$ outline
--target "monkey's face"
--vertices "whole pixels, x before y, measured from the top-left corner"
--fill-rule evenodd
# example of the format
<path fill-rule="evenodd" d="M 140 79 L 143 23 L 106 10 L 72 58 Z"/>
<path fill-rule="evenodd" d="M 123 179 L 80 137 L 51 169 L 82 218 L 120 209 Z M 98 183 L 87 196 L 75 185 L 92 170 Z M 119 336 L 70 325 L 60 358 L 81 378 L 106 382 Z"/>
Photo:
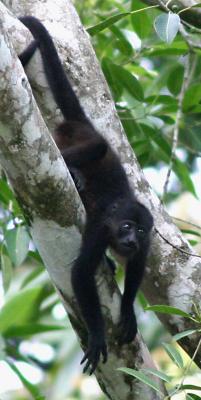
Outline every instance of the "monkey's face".
<path fill-rule="evenodd" d="M 135 255 L 143 246 L 149 239 L 149 233 L 153 225 L 153 219 L 148 209 L 139 202 L 135 202 L 135 203 L 127 205 L 121 203 L 111 214 L 109 220 L 108 228 L 110 233 L 110 245 L 118 254 L 123 256 L 129 258 Z"/>
<path fill-rule="evenodd" d="M 114 225 L 110 226 L 111 236 L 111 247 L 119 254 L 126 257 L 130 257 L 137 253 L 144 240 L 147 235 L 147 233 L 144 227 L 136 224 L 133 220 L 121 220 L 114 229 Z"/>

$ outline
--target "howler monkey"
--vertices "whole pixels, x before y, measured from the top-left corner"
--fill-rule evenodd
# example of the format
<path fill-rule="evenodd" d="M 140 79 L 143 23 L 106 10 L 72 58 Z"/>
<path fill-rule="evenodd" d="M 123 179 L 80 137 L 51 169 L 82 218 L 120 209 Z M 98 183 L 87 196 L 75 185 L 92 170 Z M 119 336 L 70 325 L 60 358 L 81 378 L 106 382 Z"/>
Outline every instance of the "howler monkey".
<path fill-rule="evenodd" d="M 80 310 L 88 331 L 88 346 L 81 363 L 86 362 L 84 370 L 93 373 L 97 366 L 101 355 L 105 363 L 107 359 L 107 348 L 105 339 L 104 324 L 95 282 L 95 272 L 105 253 L 107 247 L 111 247 L 118 254 L 126 258 L 126 267 L 124 291 L 121 304 L 119 328 L 119 340 L 121 344 L 132 342 L 137 332 L 137 325 L 133 305 L 137 290 L 141 282 L 144 273 L 146 258 L 149 247 L 149 234 L 153 225 L 153 219 L 151 214 L 145 206 L 138 202 L 133 192 L 130 188 L 126 174 L 116 154 L 111 148 L 109 144 L 96 130 L 85 114 L 64 71 L 51 37 L 46 29 L 36 17 L 27 16 L 19 19 L 30 30 L 35 39 L 31 44 L 19 57 L 24 66 L 38 47 L 41 53 L 45 74 L 54 98 L 64 117 L 64 121 L 56 129 L 55 139 L 58 146 L 74 180 L 87 213 L 87 219 L 80 252 L 72 268 L 72 285 Z"/>

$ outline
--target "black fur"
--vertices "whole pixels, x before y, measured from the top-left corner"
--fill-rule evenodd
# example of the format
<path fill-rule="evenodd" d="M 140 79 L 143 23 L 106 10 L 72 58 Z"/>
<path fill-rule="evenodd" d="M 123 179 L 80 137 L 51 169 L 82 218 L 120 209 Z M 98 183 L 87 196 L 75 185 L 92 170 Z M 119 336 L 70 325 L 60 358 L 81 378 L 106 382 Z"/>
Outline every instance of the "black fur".
<path fill-rule="evenodd" d="M 137 325 L 133 305 L 137 290 L 141 282 L 144 273 L 146 258 L 149 247 L 149 234 L 153 224 L 153 219 L 151 214 L 145 206 L 138 202 L 130 187 L 124 170 L 117 156 L 105 139 L 97 132 L 86 116 L 67 78 L 50 35 L 45 28 L 36 18 L 27 16 L 20 19 L 29 29 L 36 40 L 19 56 L 24 66 L 38 47 L 40 50 L 46 76 L 56 102 L 64 117 L 64 122 L 58 126 L 55 136 L 55 140 L 72 175 L 85 207 L 87 214 L 87 220 L 80 253 L 72 269 L 72 285 L 84 320 L 88 330 L 89 337 L 87 350 L 83 358 L 82 363 L 86 362 L 84 371 L 89 369 L 90 373 L 94 372 L 102 353 L 104 363 L 107 359 L 107 349 L 105 340 L 104 323 L 102 315 L 94 277 L 98 266 L 104 256 L 106 250 L 109 246 L 126 259 L 126 268 L 125 285 L 121 307 L 119 330 L 119 343 L 127 343 L 133 340 L 137 332 Z"/>

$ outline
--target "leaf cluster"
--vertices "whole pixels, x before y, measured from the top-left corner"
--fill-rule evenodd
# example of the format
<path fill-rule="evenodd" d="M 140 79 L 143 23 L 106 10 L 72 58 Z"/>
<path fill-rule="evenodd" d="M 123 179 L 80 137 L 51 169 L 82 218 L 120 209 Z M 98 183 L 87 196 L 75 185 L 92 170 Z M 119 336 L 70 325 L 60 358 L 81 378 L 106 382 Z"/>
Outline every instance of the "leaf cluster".
<path fill-rule="evenodd" d="M 168 168 L 171 162 L 171 168 L 175 175 L 174 186 L 168 193 L 166 200 L 170 200 L 183 191 L 187 191 L 196 196 L 196 191 L 192 177 L 195 167 L 196 158 L 201 155 L 201 137 L 198 133 L 200 125 L 201 100 L 200 83 L 196 81 L 201 71 L 201 65 L 200 50 L 195 47 L 193 51 L 194 55 L 194 70 L 192 65 L 189 70 L 193 70 L 180 102 L 182 88 L 186 80 L 185 71 L 185 59 L 192 51 L 187 40 L 180 33 L 181 20 L 179 14 L 161 12 L 157 6 L 147 6 L 139 0 L 127 1 L 122 3 L 102 1 L 101 5 L 94 0 L 93 5 L 93 14 L 89 22 L 85 14 L 89 15 L 86 2 L 85 13 L 80 13 L 84 23 L 89 25 L 86 29 L 91 36 L 104 73 L 113 95 L 118 113 L 129 140 L 142 167 L 153 167 L 160 170 L 161 166 Z M 172 158 L 172 146 L 174 130 L 177 122 L 179 126 L 179 134 L 177 148 L 181 151 L 175 153 Z M 191 42 L 198 37 L 189 31 L 186 36 L 190 35 Z M 94 24 L 90 21 L 94 19 Z"/>

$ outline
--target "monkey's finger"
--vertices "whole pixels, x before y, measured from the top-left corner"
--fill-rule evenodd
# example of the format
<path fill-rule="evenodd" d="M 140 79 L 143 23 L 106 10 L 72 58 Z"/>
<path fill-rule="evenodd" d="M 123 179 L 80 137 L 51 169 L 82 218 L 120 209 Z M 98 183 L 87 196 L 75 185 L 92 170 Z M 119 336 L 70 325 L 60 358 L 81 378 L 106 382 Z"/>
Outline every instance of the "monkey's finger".
<path fill-rule="evenodd" d="M 81 366 L 88 358 L 90 351 L 88 351 L 90 350 L 86 351 L 80 363 Z"/>
<path fill-rule="evenodd" d="M 83 373 L 86 373 L 88 370 L 90 366 L 91 362 L 91 360 L 89 359 L 86 364 L 84 368 L 83 369 Z M 91 374 L 90 371 L 89 374 Z"/>
<path fill-rule="evenodd" d="M 91 367 L 89 374 L 90 375 L 92 375 L 94 372 L 98 364 L 100 356 L 100 352 L 98 349 L 93 356 L 93 359 L 91 363 L 92 364 Z"/>

